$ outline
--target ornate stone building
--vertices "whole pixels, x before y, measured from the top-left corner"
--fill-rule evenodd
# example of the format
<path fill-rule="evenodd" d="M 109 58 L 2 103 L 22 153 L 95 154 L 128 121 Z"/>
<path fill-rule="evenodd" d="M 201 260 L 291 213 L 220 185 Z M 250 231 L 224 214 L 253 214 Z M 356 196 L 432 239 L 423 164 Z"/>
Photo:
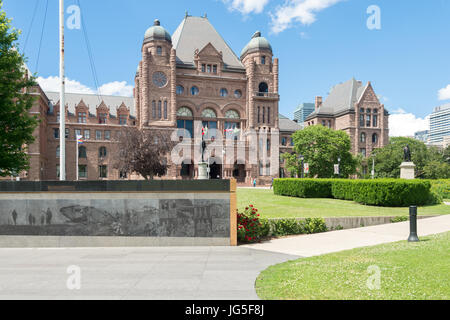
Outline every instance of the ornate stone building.
<path fill-rule="evenodd" d="M 206 17 L 186 16 L 172 36 L 163 28 L 158 20 L 146 31 L 141 50 L 142 58 L 136 71 L 134 98 L 76 94 L 66 94 L 66 167 L 68 180 L 74 180 L 78 169 L 80 179 L 94 180 L 99 179 L 138 179 L 113 169 L 113 163 L 118 147 L 117 140 L 118 134 L 123 126 L 134 126 L 142 130 L 165 130 L 179 133 L 185 143 L 201 138 L 201 127 L 209 128 L 205 138 L 209 144 L 225 141 L 232 147 L 219 153 L 216 148 L 209 152 L 207 159 L 210 165 L 210 178 L 237 178 L 240 183 L 249 183 L 255 179 L 260 183 L 268 183 L 274 177 L 278 176 L 280 145 L 287 150 L 292 147 L 287 143 L 291 134 L 301 127 L 284 117 L 279 120 L 279 78 L 278 59 L 274 59 L 271 44 L 257 31 L 238 57 L 218 33 Z M 31 169 L 21 177 L 30 180 L 57 180 L 59 170 L 59 94 L 55 92 L 44 92 L 38 86 L 34 94 L 40 97 L 32 111 L 42 119 L 41 125 L 36 131 L 37 142 L 30 147 Z M 190 179 L 196 177 L 198 158 L 187 158 L 178 163 L 171 163 L 166 179 Z M 80 147 L 78 168 L 76 168 L 76 134 L 83 135 L 85 143 Z M 227 161 L 231 151 L 244 154 L 244 161 Z M 249 132 L 264 133 L 264 139 L 254 140 Z M 263 150 L 271 159 L 269 164 L 260 162 Z M 192 151 L 199 146 L 192 143 Z M 268 170 L 269 165 L 277 170 Z"/>
<path fill-rule="evenodd" d="M 320 97 L 316 97 L 315 102 L 315 111 L 306 118 L 305 126 L 318 125 L 326 126 L 335 130 L 344 130 L 350 137 L 351 141 L 352 151 L 355 155 L 359 153 L 366 157 L 368 157 L 374 149 L 383 147 L 389 143 L 389 125 L 388 121 L 389 115 L 383 104 L 381 104 L 370 82 L 365 85 L 360 81 L 352 79 L 344 83 L 339 84 L 333 87 L 329 95 L 325 101 Z"/>

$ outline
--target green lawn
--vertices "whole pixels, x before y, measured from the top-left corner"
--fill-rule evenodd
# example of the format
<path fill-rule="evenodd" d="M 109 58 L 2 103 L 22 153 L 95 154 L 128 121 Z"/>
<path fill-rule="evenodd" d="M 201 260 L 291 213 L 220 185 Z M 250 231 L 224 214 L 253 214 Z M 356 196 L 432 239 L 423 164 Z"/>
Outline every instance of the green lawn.
<path fill-rule="evenodd" d="M 273 190 L 257 189 L 244 189 L 239 188 L 237 192 L 238 200 L 238 209 L 242 210 L 247 206 L 252 204 L 256 207 L 263 218 L 318 217 L 335 217 L 368 216 L 404 216 L 409 215 L 409 208 L 393 208 L 383 207 L 365 206 L 354 202 L 331 199 L 307 199 L 278 196 L 273 194 Z M 437 215 L 450 214 L 450 206 L 442 205 L 429 206 L 418 208 L 419 215 Z"/>
<path fill-rule="evenodd" d="M 270 267 L 261 273 L 256 282 L 256 290 L 259 297 L 266 300 L 348 300 L 385 299 L 389 300 L 450 299 L 450 232 L 425 238 L 418 243 L 401 242 L 351 250 L 342 252 L 288 262 Z M 370 290 L 367 285 L 368 279 L 375 273 L 367 271 L 370 266 L 378 266 L 381 276 L 379 289 Z"/>

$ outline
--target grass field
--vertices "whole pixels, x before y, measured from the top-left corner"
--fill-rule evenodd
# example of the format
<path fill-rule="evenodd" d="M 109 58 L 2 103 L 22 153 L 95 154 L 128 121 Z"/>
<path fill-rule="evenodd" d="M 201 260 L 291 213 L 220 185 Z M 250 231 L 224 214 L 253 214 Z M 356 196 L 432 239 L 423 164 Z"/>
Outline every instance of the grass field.
<path fill-rule="evenodd" d="M 330 199 L 308 199 L 285 197 L 274 195 L 273 190 L 259 189 L 249 189 L 239 188 L 237 192 L 238 200 L 238 208 L 241 210 L 252 203 L 257 208 L 263 218 L 318 217 L 330 217 L 373 216 L 405 216 L 409 215 L 409 208 L 394 208 L 367 206 L 361 205 L 355 202 Z M 433 206 L 422 207 L 418 209 L 419 215 L 437 215 L 450 214 L 450 206 L 442 204 Z"/>
<path fill-rule="evenodd" d="M 288 262 L 270 267 L 261 273 L 256 282 L 256 290 L 259 297 L 266 300 L 328 300 L 385 299 L 389 300 L 450 299 L 450 232 L 425 238 L 418 243 L 401 242 L 358 249 Z M 380 269 L 379 287 L 369 289 L 367 282 L 374 285 L 373 278 L 376 268 Z"/>

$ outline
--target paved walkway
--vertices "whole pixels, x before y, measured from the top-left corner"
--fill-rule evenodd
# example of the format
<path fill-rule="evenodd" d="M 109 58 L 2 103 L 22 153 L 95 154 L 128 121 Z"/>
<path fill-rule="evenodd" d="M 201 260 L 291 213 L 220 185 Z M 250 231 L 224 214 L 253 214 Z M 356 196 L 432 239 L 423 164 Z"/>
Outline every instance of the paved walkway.
<path fill-rule="evenodd" d="M 372 246 L 380 244 L 406 240 L 409 235 L 409 221 L 405 222 L 354 229 L 343 230 L 318 234 L 297 236 L 273 240 L 259 244 L 247 245 L 243 247 L 247 248 L 307 257 L 342 251 L 361 247 Z M 450 215 L 440 216 L 441 217 L 422 219 L 418 220 L 418 237 L 450 231 Z"/>
<path fill-rule="evenodd" d="M 0 249 L 0 300 L 9 299 L 87 299 L 91 300 L 104 299 L 189 300 L 205 299 L 238 300 L 258 299 L 254 287 L 255 280 L 261 271 L 272 265 L 299 257 L 239 247 L 188 247 L 186 248 L 108 248 L 76 249 Z M 69 277 L 66 269 L 73 264 L 81 269 L 81 290 L 69 290 L 66 284 Z"/>

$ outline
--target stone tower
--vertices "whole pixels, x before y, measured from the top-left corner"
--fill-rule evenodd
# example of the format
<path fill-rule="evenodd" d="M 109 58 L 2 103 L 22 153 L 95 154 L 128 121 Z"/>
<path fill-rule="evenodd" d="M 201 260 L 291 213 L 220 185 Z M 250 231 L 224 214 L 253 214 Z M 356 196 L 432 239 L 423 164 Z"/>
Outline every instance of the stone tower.
<path fill-rule="evenodd" d="M 172 46 L 172 40 L 170 35 L 160 24 L 160 20 L 155 20 L 154 25 L 146 31 L 142 48 L 142 59 L 139 65 L 135 81 L 135 95 L 138 123 L 139 127 L 143 128 L 151 126 L 162 127 L 170 127 L 175 126 L 176 122 L 176 53 Z"/>

